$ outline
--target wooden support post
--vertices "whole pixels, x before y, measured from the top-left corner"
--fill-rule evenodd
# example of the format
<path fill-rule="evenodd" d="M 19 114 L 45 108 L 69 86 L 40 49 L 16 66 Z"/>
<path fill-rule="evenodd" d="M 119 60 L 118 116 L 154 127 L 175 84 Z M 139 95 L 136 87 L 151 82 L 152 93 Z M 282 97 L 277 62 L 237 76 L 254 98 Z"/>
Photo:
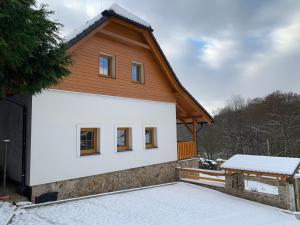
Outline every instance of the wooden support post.
<path fill-rule="evenodd" d="M 196 120 L 193 120 L 192 126 L 193 124 L 192 129 L 193 133 L 191 134 L 193 135 L 192 139 L 194 143 L 195 148 L 194 153 L 194 157 L 197 157 L 197 124 Z"/>

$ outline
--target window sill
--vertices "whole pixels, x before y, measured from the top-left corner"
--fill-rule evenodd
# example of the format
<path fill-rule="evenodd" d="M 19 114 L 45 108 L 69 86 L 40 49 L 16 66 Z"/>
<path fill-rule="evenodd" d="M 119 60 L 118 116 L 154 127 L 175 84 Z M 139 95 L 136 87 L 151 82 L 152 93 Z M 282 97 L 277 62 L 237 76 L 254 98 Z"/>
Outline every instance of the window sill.
<path fill-rule="evenodd" d="M 134 150 L 132 149 L 123 149 L 121 150 L 117 150 L 118 154 L 120 152 L 129 152 Z"/>
<path fill-rule="evenodd" d="M 97 153 L 92 153 L 80 154 L 80 157 L 91 156 L 101 155 L 100 154 L 99 152 L 95 152 Z"/>
<path fill-rule="evenodd" d="M 140 82 L 142 81 L 137 81 L 131 80 L 132 83 L 144 85 L 145 83 Z"/>
<path fill-rule="evenodd" d="M 144 149 L 148 150 L 153 149 L 158 149 L 158 147 L 156 146 L 152 146 L 154 147 L 147 147 Z"/>
<path fill-rule="evenodd" d="M 104 78 L 111 79 L 116 79 L 116 76 L 109 75 L 99 74 L 99 76 Z"/>

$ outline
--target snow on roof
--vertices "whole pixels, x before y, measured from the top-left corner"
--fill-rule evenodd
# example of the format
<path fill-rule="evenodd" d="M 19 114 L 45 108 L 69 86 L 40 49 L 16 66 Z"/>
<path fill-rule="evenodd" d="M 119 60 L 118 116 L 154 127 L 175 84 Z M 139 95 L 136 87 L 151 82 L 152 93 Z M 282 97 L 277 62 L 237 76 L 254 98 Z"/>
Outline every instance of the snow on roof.
<path fill-rule="evenodd" d="M 101 13 L 99 13 L 99 14 L 95 16 L 95 17 L 90 20 L 87 21 L 83 24 L 64 37 L 64 41 L 68 42 L 69 41 L 71 40 L 81 33 L 103 17 Z"/>
<path fill-rule="evenodd" d="M 141 18 L 137 16 L 123 8 L 118 5 L 119 4 L 114 3 L 108 10 L 111 10 L 116 14 L 123 17 L 142 25 L 147 27 L 151 28 L 151 25 L 147 22 Z M 94 17 L 83 24 L 64 37 L 64 41 L 68 42 L 87 29 L 98 21 L 103 17 L 102 12 L 101 12 Z"/>
<path fill-rule="evenodd" d="M 237 154 L 232 157 L 220 166 L 222 167 L 220 168 L 227 169 L 231 169 L 244 170 L 256 172 L 261 172 L 279 174 L 289 175 L 293 175 L 295 172 L 300 163 L 300 158 L 279 157 L 267 156 L 249 155 L 245 155 Z"/>
<path fill-rule="evenodd" d="M 118 5 L 119 4 L 114 3 L 109 9 L 110 10 L 112 10 L 117 14 L 128 19 L 143 25 L 147 27 L 151 27 L 151 25 L 146 21 L 130 12 L 123 8 Z"/>

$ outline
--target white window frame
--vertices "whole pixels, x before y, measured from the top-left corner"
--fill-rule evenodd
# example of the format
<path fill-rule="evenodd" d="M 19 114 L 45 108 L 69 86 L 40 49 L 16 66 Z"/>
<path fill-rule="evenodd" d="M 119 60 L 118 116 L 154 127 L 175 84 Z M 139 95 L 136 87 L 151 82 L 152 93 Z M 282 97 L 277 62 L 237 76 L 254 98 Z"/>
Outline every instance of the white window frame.
<path fill-rule="evenodd" d="M 101 125 L 97 124 L 77 124 L 76 127 L 76 156 L 80 158 L 84 158 L 97 157 L 103 154 L 101 151 L 101 149 L 103 149 L 101 145 L 102 145 L 102 141 L 101 143 L 102 138 L 102 134 Z M 83 128 L 96 128 L 97 130 L 97 152 L 94 154 L 88 155 L 81 155 L 80 143 L 81 133 L 81 129 Z"/>

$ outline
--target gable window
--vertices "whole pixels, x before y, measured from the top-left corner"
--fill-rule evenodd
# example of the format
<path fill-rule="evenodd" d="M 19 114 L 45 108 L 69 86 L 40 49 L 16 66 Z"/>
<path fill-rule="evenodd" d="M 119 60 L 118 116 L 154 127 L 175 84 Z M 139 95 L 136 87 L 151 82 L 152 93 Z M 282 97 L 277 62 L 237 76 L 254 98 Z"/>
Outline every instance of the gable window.
<path fill-rule="evenodd" d="M 157 128 L 153 127 L 146 127 L 145 130 L 145 145 L 146 149 L 157 148 Z"/>
<path fill-rule="evenodd" d="M 131 150 L 131 128 L 125 128 L 121 127 L 123 128 L 117 128 L 117 150 L 118 152 Z"/>
<path fill-rule="evenodd" d="M 80 155 L 85 155 L 94 154 L 98 153 L 98 129 L 96 128 L 80 128 Z"/>
<path fill-rule="evenodd" d="M 143 64 L 139 63 L 132 63 L 132 81 L 138 83 L 144 83 L 144 71 Z"/>
<path fill-rule="evenodd" d="M 114 56 L 109 55 L 101 54 L 99 58 L 99 73 L 101 76 L 113 78 L 115 77 L 115 60 Z"/>

